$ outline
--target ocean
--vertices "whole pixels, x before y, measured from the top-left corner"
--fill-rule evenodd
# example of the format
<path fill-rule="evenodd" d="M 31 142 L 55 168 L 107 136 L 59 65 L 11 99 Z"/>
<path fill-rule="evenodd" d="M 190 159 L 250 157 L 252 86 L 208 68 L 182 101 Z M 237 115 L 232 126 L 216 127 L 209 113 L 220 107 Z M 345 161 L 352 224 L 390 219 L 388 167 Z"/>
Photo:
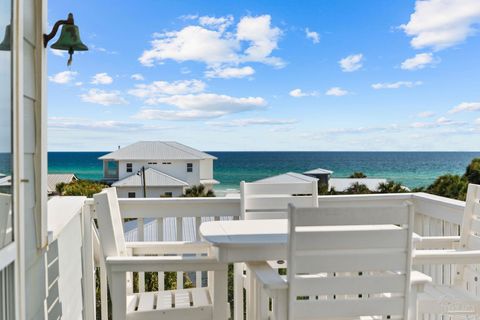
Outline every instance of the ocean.
<path fill-rule="evenodd" d="M 302 172 L 320 167 L 334 171 L 333 177 L 347 177 L 355 171 L 360 171 L 370 177 L 391 179 L 397 181 L 410 188 L 429 185 L 437 177 L 444 174 L 463 174 L 466 167 L 473 158 L 480 157 L 480 152 L 220 152 L 210 151 L 209 153 L 219 158 L 214 163 L 214 178 L 222 183 L 216 186 L 215 190 L 238 189 L 241 180 L 252 181 L 274 175 L 289 172 Z M 48 173 L 75 173 L 79 178 L 98 180 L 102 178 L 102 162 L 97 158 L 109 152 L 49 152 Z"/>

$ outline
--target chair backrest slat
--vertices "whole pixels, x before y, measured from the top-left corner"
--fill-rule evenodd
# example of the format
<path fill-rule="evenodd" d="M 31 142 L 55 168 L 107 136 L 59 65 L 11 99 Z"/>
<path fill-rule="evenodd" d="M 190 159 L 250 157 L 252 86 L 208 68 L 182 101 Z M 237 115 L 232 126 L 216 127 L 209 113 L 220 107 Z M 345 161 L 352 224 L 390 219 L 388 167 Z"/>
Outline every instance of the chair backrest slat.
<path fill-rule="evenodd" d="M 412 239 L 414 212 L 412 204 L 406 202 L 400 205 L 384 206 L 338 207 L 300 208 L 289 205 L 289 254 L 288 258 L 289 304 L 289 319 L 312 318 L 318 319 L 339 317 L 386 316 L 406 318 L 408 314 L 408 301 L 410 289 Z"/>
<path fill-rule="evenodd" d="M 124 235 L 123 224 L 115 188 L 106 188 L 101 192 L 94 195 L 95 210 L 98 224 L 100 240 L 103 252 L 106 257 L 111 256 L 123 256 L 127 255 Z"/>
<path fill-rule="evenodd" d="M 241 182 L 241 214 L 243 219 L 287 219 L 288 204 L 293 204 L 300 207 L 318 207 L 318 192 L 317 181 L 307 182 L 301 183 L 251 183 Z"/>

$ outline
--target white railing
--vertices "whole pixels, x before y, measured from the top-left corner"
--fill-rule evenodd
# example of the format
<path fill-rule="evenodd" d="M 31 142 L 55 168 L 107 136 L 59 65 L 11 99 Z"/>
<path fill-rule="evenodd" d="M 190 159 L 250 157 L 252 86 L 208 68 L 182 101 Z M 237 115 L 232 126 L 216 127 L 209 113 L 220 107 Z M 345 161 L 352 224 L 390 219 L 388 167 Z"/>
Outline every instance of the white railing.
<path fill-rule="evenodd" d="M 127 224 L 128 228 L 127 232 L 132 238 L 126 240 L 143 241 L 199 241 L 198 227 L 203 221 L 226 219 L 238 219 L 240 215 L 240 198 L 152 198 L 136 199 L 119 199 L 120 211 L 124 219 L 132 219 Z M 319 202 L 321 206 L 326 206 L 338 204 L 356 206 L 360 204 L 373 204 L 381 206 L 390 204 L 401 203 L 406 200 L 411 200 L 415 208 L 415 232 L 423 236 L 458 236 L 462 220 L 465 203 L 461 201 L 453 200 L 421 193 L 398 194 L 339 196 L 319 196 Z M 83 211 L 83 254 L 85 271 L 99 269 L 102 299 L 101 310 L 95 310 L 94 304 L 95 294 L 94 280 L 95 276 L 94 272 L 84 274 L 84 306 L 86 315 L 100 313 L 102 319 L 107 319 L 106 274 L 97 235 L 92 227 L 90 216 L 94 217 L 92 199 L 86 199 Z M 434 282 L 440 284 L 452 284 L 455 266 L 447 265 L 421 267 L 420 271 L 432 276 Z M 470 279 L 467 284 L 470 292 L 480 293 L 476 279 Z M 145 281 L 144 274 L 139 273 L 138 292 L 145 291 Z M 196 286 L 202 286 L 203 274 L 198 271 L 195 275 L 196 281 Z M 247 292 L 247 302 L 257 299 L 255 291 Z M 177 273 L 177 281 L 180 289 L 184 282 L 183 273 Z M 163 290 L 163 278 L 160 272 L 158 276 L 158 289 Z"/>

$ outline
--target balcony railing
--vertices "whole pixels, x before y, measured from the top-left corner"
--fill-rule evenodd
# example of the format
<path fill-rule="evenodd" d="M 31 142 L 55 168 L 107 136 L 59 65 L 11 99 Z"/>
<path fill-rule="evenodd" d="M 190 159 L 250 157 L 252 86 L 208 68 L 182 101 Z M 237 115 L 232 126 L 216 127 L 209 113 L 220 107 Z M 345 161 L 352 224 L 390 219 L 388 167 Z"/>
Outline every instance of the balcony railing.
<path fill-rule="evenodd" d="M 201 223 L 205 221 L 229 219 L 238 219 L 240 215 L 240 198 L 147 198 L 145 199 L 119 199 L 120 210 L 123 218 L 127 220 L 127 240 L 144 241 L 193 241 L 200 240 L 198 229 Z M 58 283 L 67 283 L 81 279 L 83 296 L 76 301 L 57 295 L 58 302 L 63 310 L 75 310 L 79 308 L 86 319 L 94 319 L 94 314 L 99 314 L 102 320 L 107 320 L 107 289 L 105 265 L 98 241 L 98 236 L 91 224 L 91 218 L 94 218 L 93 201 L 87 198 L 81 210 L 75 209 L 69 220 L 63 223 L 63 227 L 58 227 L 55 234 L 56 239 L 62 239 L 62 234 L 73 233 L 81 237 L 81 250 L 65 250 L 69 243 L 64 240 L 48 252 L 53 267 L 55 261 L 74 262 L 82 261 L 82 268 L 72 268 L 70 272 L 58 272 Z M 398 204 L 406 200 L 412 201 L 415 209 L 415 232 L 423 236 L 459 236 L 465 203 L 461 201 L 453 200 L 421 193 L 409 194 L 366 195 L 356 196 L 320 196 L 319 201 L 325 206 L 338 204 L 356 206 L 369 203 L 381 205 Z M 435 284 L 452 284 L 454 280 L 454 266 L 448 265 L 422 266 L 419 270 L 431 276 Z M 94 270 L 98 270 L 101 293 L 101 309 L 96 309 L 95 296 L 95 275 Z M 469 292 L 480 295 L 477 277 L 473 276 L 465 281 L 465 287 Z M 202 286 L 205 274 L 197 272 L 192 277 L 196 286 Z M 138 291 L 145 291 L 145 281 L 144 274 L 138 273 Z M 184 282 L 184 273 L 177 273 L 177 287 L 181 288 Z M 158 273 L 159 290 L 163 289 L 163 275 Z M 246 301 L 252 301 L 252 297 L 247 297 Z M 76 205 L 72 197 L 72 206 Z"/>

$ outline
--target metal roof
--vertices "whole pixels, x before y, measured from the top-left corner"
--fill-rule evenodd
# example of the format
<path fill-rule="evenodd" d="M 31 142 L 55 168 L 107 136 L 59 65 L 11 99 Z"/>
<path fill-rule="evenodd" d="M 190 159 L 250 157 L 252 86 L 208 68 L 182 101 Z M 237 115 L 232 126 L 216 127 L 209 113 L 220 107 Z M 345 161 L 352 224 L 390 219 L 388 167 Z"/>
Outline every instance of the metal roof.
<path fill-rule="evenodd" d="M 287 173 L 278 175 L 254 181 L 256 183 L 299 183 L 314 182 L 319 180 L 316 178 L 293 172 L 289 172 Z"/>
<path fill-rule="evenodd" d="M 56 188 L 57 184 L 61 183 L 65 183 L 67 184 L 75 180 L 78 180 L 74 173 L 68 173 L 66 174 L 48 174 L 47 179 L 47 189 L 48 193 L 51 193 L 56 192 Z"/>
<path fill-rule="evenodd" d="M 176 218 L 163 218 L 163 239 L 157 239 L 158 234 L 157 231 L 158 224 L 156 219 L 145 219 L 144 230 L 144 241 L 189 241 L 187 242 L 195 241 L 200 238 L 196 231 L 195 218 L 189 217 L 184 217 L 182 220 L 182 238 L 178 240 L 177 235 Z M 137 221 L 129 221 L 124 224 L 125 241 L 138 241 L 138 236 Z M 214 217 L 202 217 L 200 222 L 214 221 Z M 227 220 L 233 220 L 233 217 L 220 217 L 220 221 Z"/>
<path fill-rule="evenodd" d="M 179 179 L 173 177 L 160 171 L 156 170 L 152 168 L 147 168 L 145 171 L 146 181 L 146 185 L 150 187 L 175 186 L 188 186 L 188 183 Z M 112 184 L 113 187 L 138 187 L 143 185 L 142 178 L 139 174 L 134 173 L 127 177 Z"/>
<path fill-rule="evenodd" d="M 110 160 L 193 160 L 214 159 L 218 159 L 211 155 L 179 143 L 171 141 L 140 141 L 100 157 L 101 160 L 107 159 Z"/>
<path fill-rule="evenodd" d="M 333 171 L 328 170 L 326 169 L 319 168 L 315 169 L 304 172 L 304 174 L 333 174 Z"/>
<path fill-rule="evenodd" d="M 373 191 L 377 191 L 380 183 L 387 183 L 387 179 L 362 178 L 331 178 L 329 181 L 329 186 L 337 191 L 342 192 L 349 188 L 352 184 L 357 183 L 365 185 L 369 190 Z"/>
<path fill-rule="evenodd" d="M 11 186 L 11 176 L 1 176 L 0 179 L 0 186 Z"/>

